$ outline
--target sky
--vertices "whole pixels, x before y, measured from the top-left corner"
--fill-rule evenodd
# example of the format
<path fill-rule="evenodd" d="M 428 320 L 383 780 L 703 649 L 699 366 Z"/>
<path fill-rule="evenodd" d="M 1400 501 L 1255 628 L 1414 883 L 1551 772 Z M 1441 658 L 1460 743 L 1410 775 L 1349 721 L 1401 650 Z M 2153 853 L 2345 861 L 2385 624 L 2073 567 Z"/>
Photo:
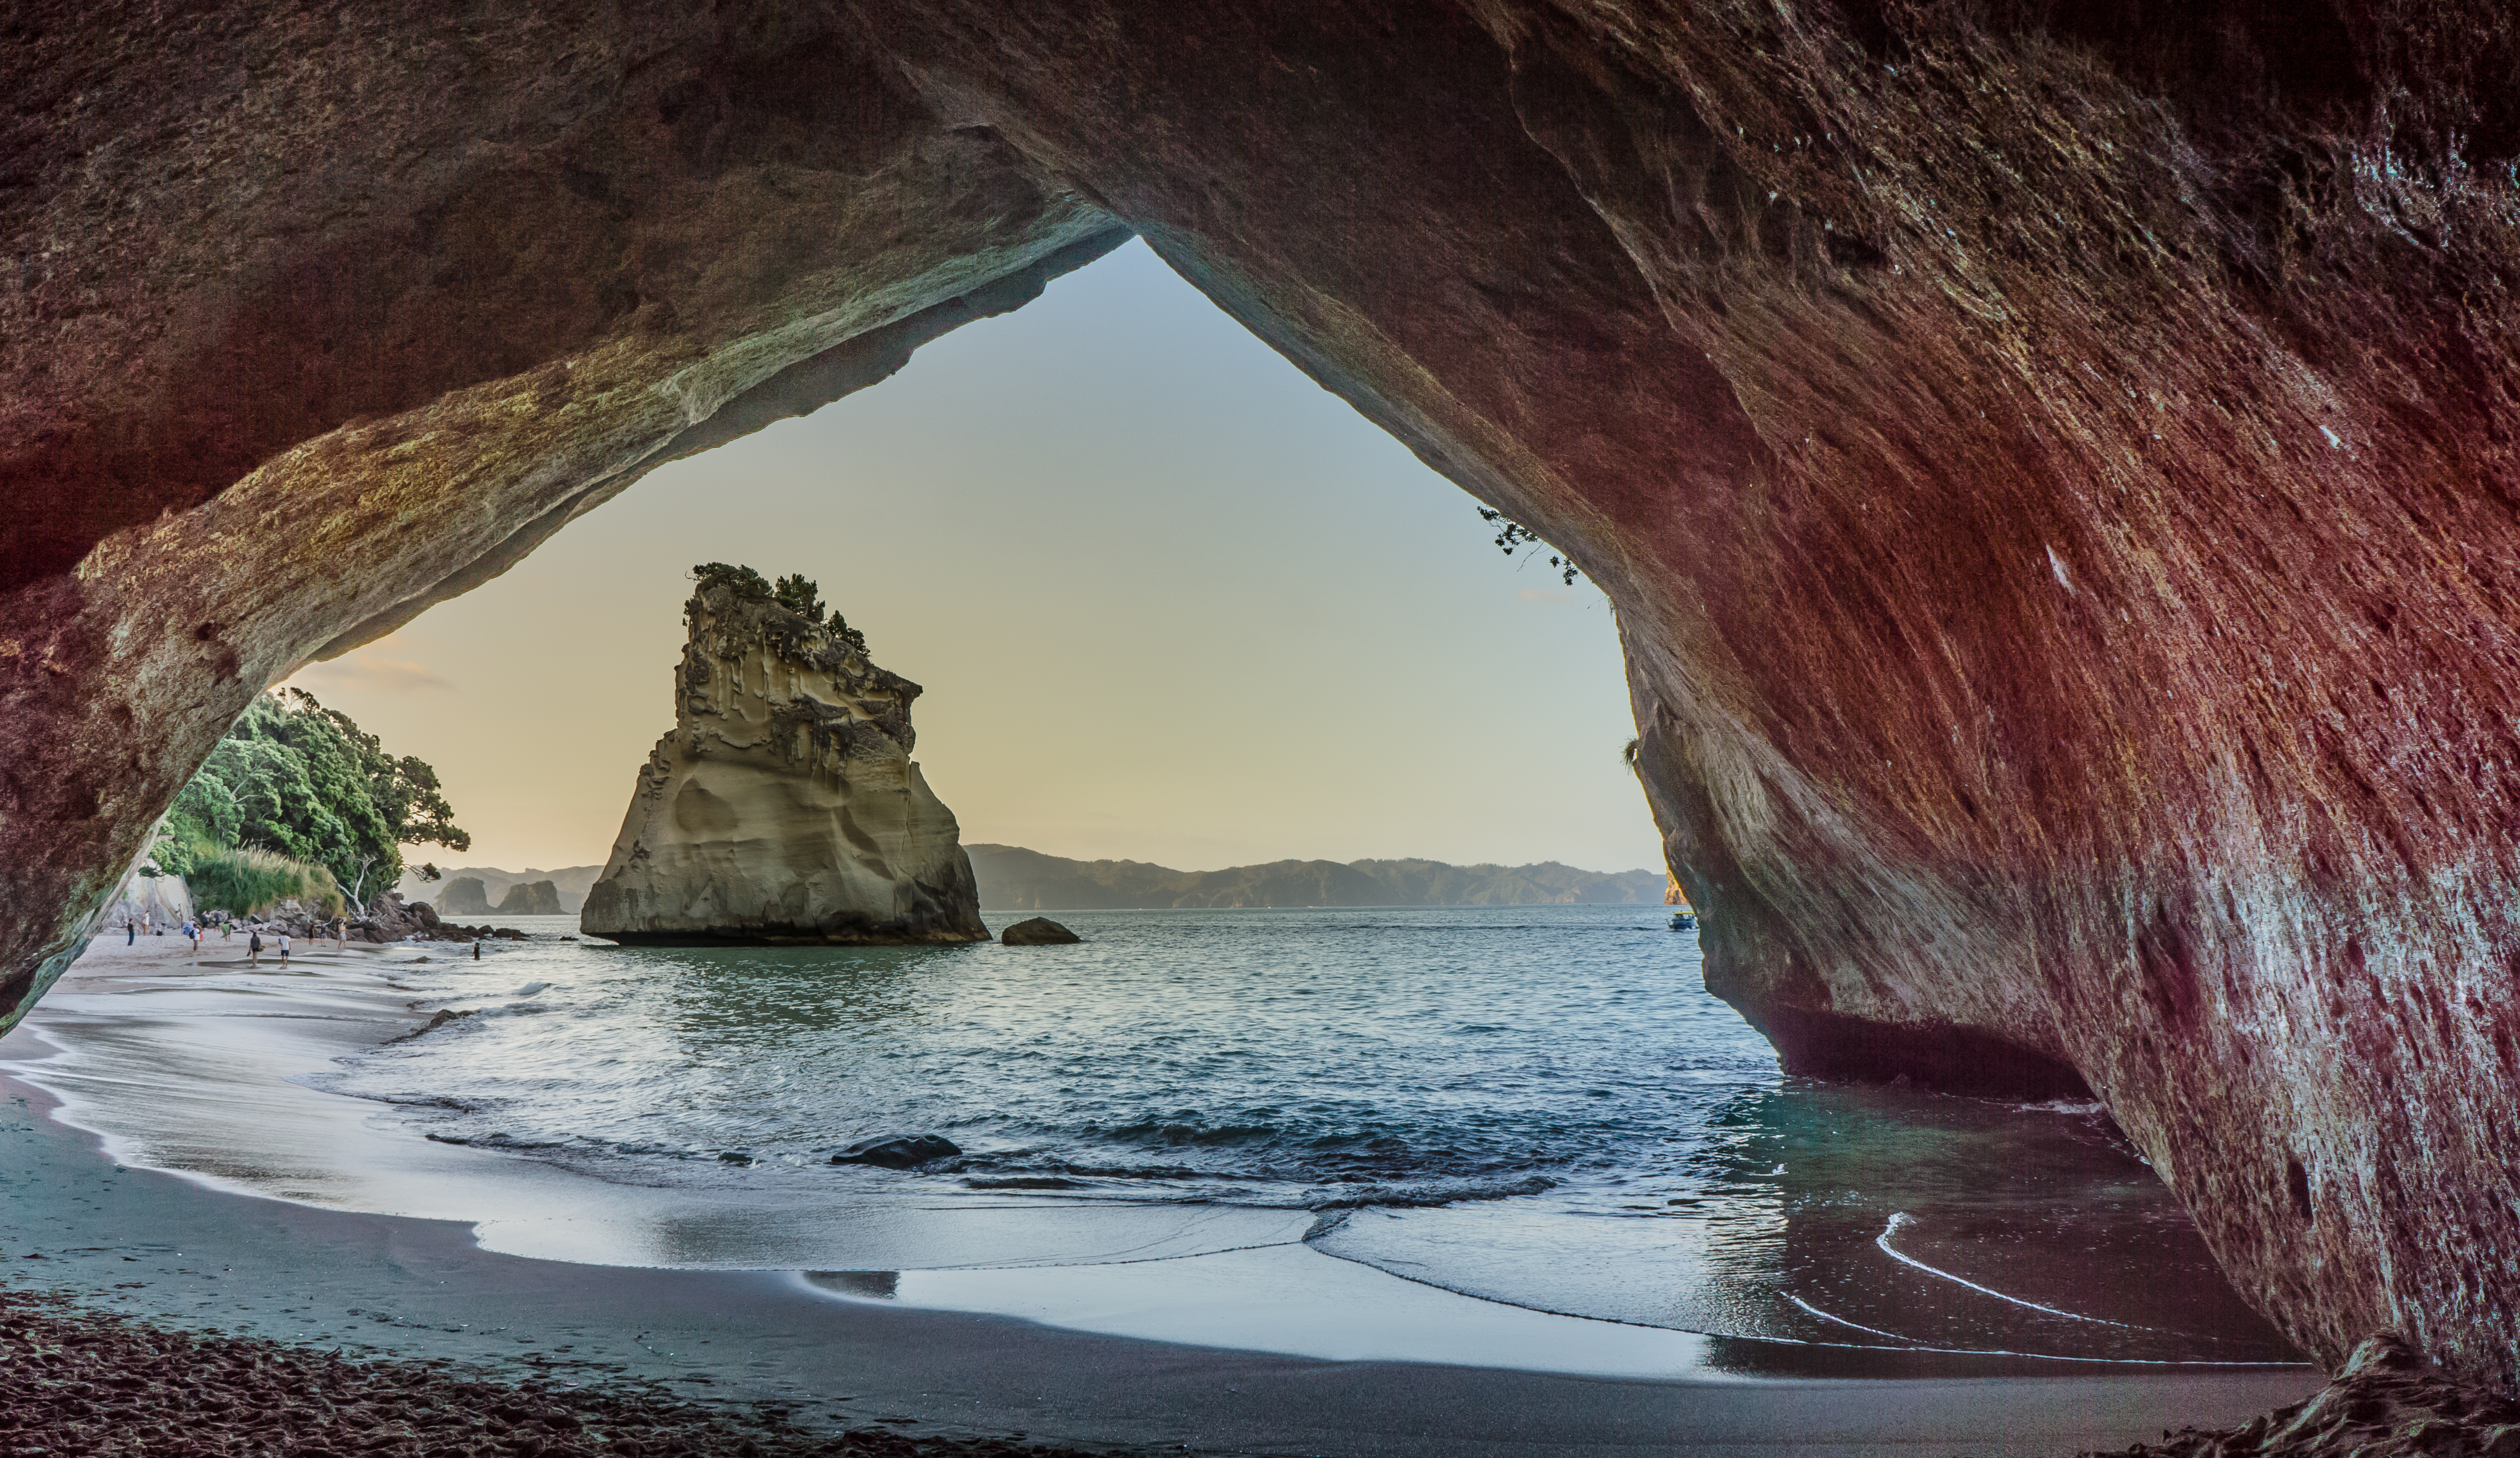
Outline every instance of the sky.
<path fill-rule="evenodd" d="M 773 577 L 801 570 L 867 635 L 875 661 L 925 687 L 913 711 L 919 762 L 971 843 L 1203 870 L 1283 858 L 1424 857 L 1461 863 L 1556 861 L 1599 871 L 1661 867 L 1657 837 L 1619 750 L 1634 732 L 1610 610 L 1587 581 L 1565 587 L 1543 560 L 1500 555 L 1471 499 L 1270 349 L 1133 242 L 1013 314 L 969 325 L 921 349 L 901 374 L 814 413 L 652 474 L 486 585 L 431 610 L 395 634 L 291 680 L 438 771 L 471 851 L 414 850 L 414 862 L 546 869 L 605 860 L 649 750 L 672 725 L 671 685 L 695 563 L 742 562 Z"/>

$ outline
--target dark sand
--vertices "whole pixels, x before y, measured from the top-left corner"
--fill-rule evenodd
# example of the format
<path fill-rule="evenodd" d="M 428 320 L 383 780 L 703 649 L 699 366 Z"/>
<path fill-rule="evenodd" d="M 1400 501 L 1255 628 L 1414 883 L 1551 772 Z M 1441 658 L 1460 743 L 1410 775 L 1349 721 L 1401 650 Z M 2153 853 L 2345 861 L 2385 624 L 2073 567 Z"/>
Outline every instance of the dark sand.
<path fill-rule="evenodd" d="M 384 1458 L 1097 1458 L 1081 1450 L 984 1439 L 912 1438 L 878 1427 L 838 1434 L 803 1433 L 778 1408 L 729 1411 L 630 1383 L 590 1386 L 547 1379 L 497 1383 L 425 1362 L 346 1361 L 338 1355 L 285 1344 L 176 1332 L 120 1317 L 77 1310 L 62 1299 L 0 1291 L 0 1438 L 18 1438 L 12 1454 L 90 1454 L 111 1458 L 223 1458 L 227 1455 L 326 1455 L 363 1452 Z"/>
<path fill-rule="evenodd" d="M 709 1401 L 780 1403 L 805 1424 L 861 1428 L 880 1423 L 902 1433 L 1358 1458 L 1701 1454 L 2059 1454 L 2121 1446 L 2183 1425 L 2228 1427 L 2315 1390 L 2318 1377 L 2303 1368 L 2176 1372 L 2019 1363 L 2020 1376 L 1636 1381 L 1387 1362 L 1328 1362 L 1089 1335 L 1014 1320 L 833 1300 L 791 1274 L 625 1269 L 493 1254 L 474 1247 L 465 1224 L 338 1212 L 205 1189 L 174 1176 L 112 1165 L 90 1136 L 51 1120 L 42 1092 L 9 1081 L 0 1111 L 0 1258 L 13 1286 L 68 1291 L 94 1306 L 174 1325 L 383 1356 L 450 1359 L 518 1376 L 660 1382 Z M 1758 1366 L 1788 1371 L 1771 1358 L 1825 1354 L 1761 1344 Z"/>

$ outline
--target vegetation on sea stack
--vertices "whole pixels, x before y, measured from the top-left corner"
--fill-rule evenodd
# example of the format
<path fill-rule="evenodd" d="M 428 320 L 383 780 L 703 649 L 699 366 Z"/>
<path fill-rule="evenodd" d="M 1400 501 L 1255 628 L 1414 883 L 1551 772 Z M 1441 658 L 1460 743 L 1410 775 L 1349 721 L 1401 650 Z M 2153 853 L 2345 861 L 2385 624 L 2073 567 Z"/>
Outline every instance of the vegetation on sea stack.
<path fill-rule="evenodd" d="M 248 912 L 290 895 L 304 900 L 331 895 L 362 904 L 369 891 L 393 885 L 403 875 L 402 845 L 434 843 L 459 851 L 471 847 L 470 835 L 456 826 L 433 767 L 412 755 L 394 756 L 340 710 L 326 708 L 304 691 L 291 689 L 255 698 L 179 796 L 164 821 L 155 859 L 163 870 L 187 877 L 202 906 Z M 291 878 L 292 888 L 256 901 L 269 887 Z M 222 888 L 223 900 L 203 895 L 204 885 Z"/>
<path fill-rule="evenodd" d="M 755 601 L 770 601 L 807 620 L 864 657 L 868 648 L 863 632 L 852 628 L 836 608 L 830 609 L 827 619 L 818 583 L 797 573 L 781 577 L 774 585 L 749 566 L 709 563 L 693 568 L 699 591 L 718 584 L 731 588 L 739 597 Z"/>

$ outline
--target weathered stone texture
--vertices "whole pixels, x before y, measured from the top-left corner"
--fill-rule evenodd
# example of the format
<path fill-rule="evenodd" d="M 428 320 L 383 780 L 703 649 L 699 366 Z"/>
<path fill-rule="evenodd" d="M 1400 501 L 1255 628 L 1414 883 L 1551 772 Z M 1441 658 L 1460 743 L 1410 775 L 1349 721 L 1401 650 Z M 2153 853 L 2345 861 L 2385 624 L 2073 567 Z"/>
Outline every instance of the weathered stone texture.
<path fill-rule="evenodd" d="M 0 568 L 0 975 L 16 1007 L 37 994 L 188 770 L 260 686 L 491 574 L 651 465 L 880 378 L 911 346 L 1137 232 L 1212 298 L 1463 485 L 1566 548 L 1617 605 L 1642 736 L 1638 764 L 1689 900 L 1709 915 L 1710 980 L 1802 1069 L 2096 1092 L 2188 1204 L 2242 1290 L 2329 1364 L 2384 1328 L 2505 1385 L 2520 1344 L 2514 774 L 2520 771 L 2520 476 L 2512 461 L 2520 99 L 2511 14 L 2483 0 L 2205 4 L 1478 0 L 1228 7 L 1090 0 L 737 4 L 713 8 L 509 6 L 461 12 L 21 7 L 0 75 L 0 481 L 11 506 Z"/>
<path fill-rule="evenodd" d="M 921 687 L 875 665 L 861 650 L 774 603 L 706 583 L 685 607 L 690 635 L 674 677 L 676 721 L 642 768 L 617 841 L 580 914 L 584 932 L 616 940 L 644 944 L 958 942 L 985 939 L 975 881 L 955 821 L 909 756 L 915 743 L 910 713 Z"/>

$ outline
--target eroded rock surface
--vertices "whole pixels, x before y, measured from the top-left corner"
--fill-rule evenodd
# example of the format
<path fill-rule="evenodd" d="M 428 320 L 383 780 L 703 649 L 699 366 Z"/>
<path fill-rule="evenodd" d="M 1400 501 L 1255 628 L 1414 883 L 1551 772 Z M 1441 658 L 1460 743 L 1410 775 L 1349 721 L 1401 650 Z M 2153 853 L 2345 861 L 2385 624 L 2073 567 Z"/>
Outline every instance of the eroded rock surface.
<path fill-rule="evenodd" d="M 2185 1429 L 2124 1450 L 2125 1458 L 2520 1458 L 2520 1407 L 2502 1392 L 2444 1371 L 2395 1338 L 2375 1337 L 2357 1347 L 2332 1384 L 2307 1400 L 2223 1433 Z"/>
<path fill-rule="evenodd" d="M 867 943 L 953 942 L 985 939 L 976 885 L 954 819 L 912 760 L 911 707 L 920 687 L 872 663 L 861 649 L 780 605 L 718 581 L 704 584 L 685 607 L 690 635 L 675 673 L 676 727 L 659 741 L 640 774 L 620 836 L 580 915 L 584 932 L 627 943 L 791 942 Z"/>
<path fill-rule="evenodd" d="M 1219 304 L 1470 491 L 1566 550 L 1615 602 L 1642 736 L 1636 760 L 1688 901 L 1706 912 L 1709 980 L 1805 1071 L 2095 1092 L 2188 1206 L 2240 1289 L 2330 1365 L 2379 1330 L 2506 1385 L 2520 1344 L 2520 507 L 2512 265 L 2520 255 L 2520 57 L 2509 8 L 2485 1 L 1914 6 L 1861 0 L 1370 0 L 1242 7 L 1083 0 L 501 7 L 481 12 L 217 4 L 149 12 L 43 1 L 17 9 L 0 62 L 0 1002 L 20 1011 L 58 974 L 184 778 L 253 692 L 486 578 L 651 467 L 880 379 L 925 338 L 1021 299 L 1135 231 Z"/>

